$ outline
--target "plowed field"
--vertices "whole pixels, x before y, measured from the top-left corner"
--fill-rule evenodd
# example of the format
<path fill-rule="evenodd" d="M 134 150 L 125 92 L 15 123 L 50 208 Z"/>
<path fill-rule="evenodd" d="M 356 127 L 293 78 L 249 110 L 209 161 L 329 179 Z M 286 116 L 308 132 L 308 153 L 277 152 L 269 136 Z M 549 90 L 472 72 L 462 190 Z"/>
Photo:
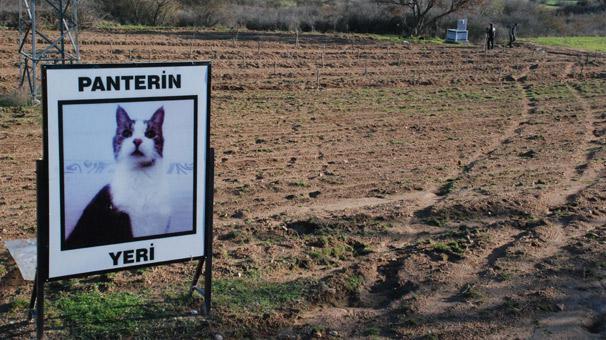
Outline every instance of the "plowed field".
<path fill-rule="evenodd" d="M 606 337 L 606 55 L 527 45 L 484 51 L 482 47 L 381 42 L 358 36 L 303 35 L 297 40 L 289 34 L 170 31 L 162 32 L 82 32 L 82 61 L 92 63 L 194 60 L 213 60 L 211 145 L 217 150 L 216 170 L 213 313 L 210 319 L 192 313 L 202 300 L 184 298 L 195 264 L 189 263 L 97 276 L 48 285 L 49 337 L 81 336 L 194 337 L 218 333 L 228 337 L 426 337 L 431 339 L 593 337 Z M 35 237 L 35 187 L 34 160 L 41 156 L 41 120 L 38 108 L 0 107 L 0 227 L 2 240 Z M 33 325 L 23 322 L 31 285 L 23 280 L 4 246 L 0 244 L 0 333 L 22 337 L 33 335 Z M 17 84 L 17 31 L 0 31 L 0 92 L 10 92 Z M 69 315 L 79 303 L 96 312 L 125 292 L 138 301 L 116 320 L 106 315 L 91 317 Z M 101 297 L 96 305 L 85 297 Z"/>

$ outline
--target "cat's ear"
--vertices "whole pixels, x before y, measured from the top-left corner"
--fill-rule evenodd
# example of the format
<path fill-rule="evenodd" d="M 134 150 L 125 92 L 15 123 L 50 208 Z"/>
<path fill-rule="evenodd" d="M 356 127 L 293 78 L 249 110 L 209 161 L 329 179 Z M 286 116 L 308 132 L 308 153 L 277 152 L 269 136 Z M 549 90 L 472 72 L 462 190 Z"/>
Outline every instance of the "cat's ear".
<path fill-rule="evenodd" d="M 131 120 L 127 112 L 120 106 L 118 106 L 116 112 L 116 120 L 118 127 L 124 127 L 128 126 L 131 121 Z"/>
<path fill-rule="evenodd" d="M 164 109 L 162 105 L 161 107 L 157 109 L 150 119 L 149 122 L 156 127 L 162 127 L 163 122 L 164 118 Z"/>

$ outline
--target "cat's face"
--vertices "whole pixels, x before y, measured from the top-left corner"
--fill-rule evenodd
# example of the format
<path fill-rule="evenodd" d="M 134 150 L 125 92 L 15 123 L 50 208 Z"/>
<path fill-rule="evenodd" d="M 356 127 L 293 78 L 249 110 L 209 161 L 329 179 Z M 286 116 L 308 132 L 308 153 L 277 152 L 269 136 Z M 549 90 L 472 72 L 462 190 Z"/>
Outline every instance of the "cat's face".
<path fill-rule="evenodd" d="M 162 126 L 164 118 L 164 108 L 162 107 L 156 110 L 149 120 L 132 120 L 124 109 L 119 105 L 116 111 L 117 128 L 113 140 L 113 145 L 114 155 L 117 162 L 128 162 L 135 166 L 140 166 L 144 167 L 153 165 L 155 161 L 163 156 L 163 149 L 164 141 L 162 131 Z"/>

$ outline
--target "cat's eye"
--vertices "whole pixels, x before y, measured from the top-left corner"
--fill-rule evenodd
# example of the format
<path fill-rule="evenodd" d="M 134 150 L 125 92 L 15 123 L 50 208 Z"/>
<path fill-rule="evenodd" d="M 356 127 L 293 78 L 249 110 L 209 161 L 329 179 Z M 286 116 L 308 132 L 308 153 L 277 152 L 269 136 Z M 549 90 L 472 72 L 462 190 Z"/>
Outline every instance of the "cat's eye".
<path fill-rule="evenodd" d="M 145 135 L 146 137 L 151 139 L 155 137 L 156 135 L 156 134 L 153 130 L 149 130 L 147 131 L 146 131 Z"/>
<path fill-rule="evenodd" d="M 122 137 L 127 138 L 131 136 L 132 136 L 132 131 L 128 130 L 123 130 L 122 135 Z"/>

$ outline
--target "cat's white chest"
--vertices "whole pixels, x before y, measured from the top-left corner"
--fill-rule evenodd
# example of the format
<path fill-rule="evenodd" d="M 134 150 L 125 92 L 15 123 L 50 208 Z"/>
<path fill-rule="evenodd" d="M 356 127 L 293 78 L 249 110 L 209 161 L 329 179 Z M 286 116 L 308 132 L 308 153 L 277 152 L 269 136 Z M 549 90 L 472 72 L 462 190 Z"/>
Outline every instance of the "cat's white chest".
<path fill-rule="evenodd" d="M 133 237 L 142 237 L 168 233 L 170 226 L 170 205 L 168 187 L 164 179 L 164 175 L 161 168 L 154 171 L 130 170 L 118 169 L 111 183 L 112 202 L 116 208 L 128 214 L 130 219 Z"/>

